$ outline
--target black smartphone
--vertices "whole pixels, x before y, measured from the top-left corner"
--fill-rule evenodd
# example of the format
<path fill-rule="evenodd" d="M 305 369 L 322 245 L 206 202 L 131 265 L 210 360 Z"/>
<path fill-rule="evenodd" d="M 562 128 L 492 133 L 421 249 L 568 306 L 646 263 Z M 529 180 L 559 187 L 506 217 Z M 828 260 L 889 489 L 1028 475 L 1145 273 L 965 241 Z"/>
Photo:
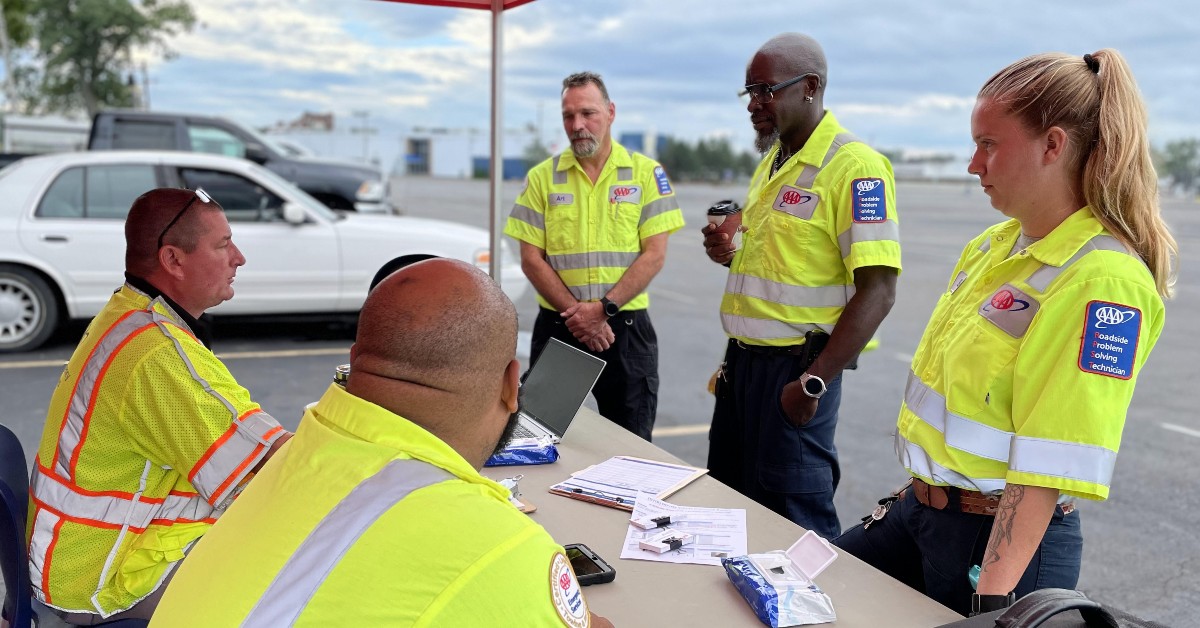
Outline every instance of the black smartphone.
<path fill-rule="evenodd" d="M 612 582 L 615 578 L 616 572 L 610 565 L 584 544 L 565 544 L 564 548 L 580 585 L 584 586 Z"/>

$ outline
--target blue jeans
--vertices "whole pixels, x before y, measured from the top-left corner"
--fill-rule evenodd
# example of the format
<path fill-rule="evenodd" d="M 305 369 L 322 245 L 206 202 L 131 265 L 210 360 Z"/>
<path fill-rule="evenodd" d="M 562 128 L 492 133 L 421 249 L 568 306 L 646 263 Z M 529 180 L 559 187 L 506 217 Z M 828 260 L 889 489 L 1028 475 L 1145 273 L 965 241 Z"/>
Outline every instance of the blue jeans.
<path fill-rule="evenodd" d="M 766 355 L 750 352 L 730 342 L 725 359 L 724 378 L 718 378 L 714 413 L 709 436 L 710 446 L 707 466 L 711 476 L 751 499 L 796 523 L 831 540 L 842 530 L 832 499 L 841 475 L 834 440 L 840 402 L 840 375 L 827 383 L 827 392 L 819 401 L 815 416 L 799 429 L 788 422 L 780 401 L 783 387 L 805 372 L 798 357 L 786 355 Z"/>
<path fill-rule="evenodd" d="M 911 489 L 895 503 L 884 517 L 866 529 L 860 524 L 854 525 L 833 541 L 835 545 L 940 603 L 964 615 L 970 611 L 970 599 L 973 591 L 968 578 L 969 568 L 981 564 L 995 518 L 990 516 L 964 513 L 951 506 L 938 511 L 920 503 Z M 1078 581 L 1083 544 L 1079 511 L 1065 515 L 1057 507 L 1043 539 L 1014 591 L 1018 598 L 1035 590 L 1047 588 L 1075 589 Z"/>

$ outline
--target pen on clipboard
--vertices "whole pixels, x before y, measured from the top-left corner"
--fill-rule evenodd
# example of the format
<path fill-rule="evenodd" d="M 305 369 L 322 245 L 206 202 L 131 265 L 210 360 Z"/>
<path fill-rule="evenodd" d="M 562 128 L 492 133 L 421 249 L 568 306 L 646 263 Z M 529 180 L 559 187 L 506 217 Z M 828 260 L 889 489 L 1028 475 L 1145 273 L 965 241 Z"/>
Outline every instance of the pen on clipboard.
<path fill-rule="evenodd" d="M 601 500 L 621 504 L 628 502 L 622 497 L 610 495 L 599 491 L 590 491 L 577 487 L 570 489 L 571 492 L 585 496 Z"/>

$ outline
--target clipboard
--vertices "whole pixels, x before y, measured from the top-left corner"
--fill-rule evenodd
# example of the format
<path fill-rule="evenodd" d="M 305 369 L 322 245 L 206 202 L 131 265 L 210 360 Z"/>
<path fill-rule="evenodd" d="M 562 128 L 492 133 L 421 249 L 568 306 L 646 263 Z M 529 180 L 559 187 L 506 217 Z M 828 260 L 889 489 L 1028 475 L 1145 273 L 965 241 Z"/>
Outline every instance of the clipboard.
<path fill-rule="evenodd" d="M 615 456 L 605 461 L 574 473 L 566 480 L 550 487 L 549 492 L 557 495 L 632 512 L 639 492 L 649 493 L 660 499 L 664 499 L 707 473 L 707 469 L 628 456 Z"/>

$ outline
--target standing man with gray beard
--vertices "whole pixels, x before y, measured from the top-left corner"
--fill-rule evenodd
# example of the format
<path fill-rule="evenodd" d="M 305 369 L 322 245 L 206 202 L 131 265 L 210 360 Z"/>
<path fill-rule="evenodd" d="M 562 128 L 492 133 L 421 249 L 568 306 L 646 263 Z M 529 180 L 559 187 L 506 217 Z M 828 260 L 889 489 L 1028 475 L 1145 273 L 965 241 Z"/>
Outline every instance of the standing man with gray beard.
<path fill-rule="evenodd" d="M 656 412 L 659 379 L 657 339 L 647 311 L 649 299 L 645 289 L 663 266 L 669 234 L 685 225 L 673 189 L 662 166 L 644 155 L 630 152 L 610 137 L 616 109 L 599 74 L 580 72 L 563 80 L 562 117 L 571 148 L 533 167 L 506 223 L 505 233 L 521 242 L 522 269 L 537 291 L 540 309 L 532 332 L 531 355 L 535 360 L 551 337 L 605 359 L 607 364 L 593 390 L 600 414 L 646 440 L 650 440 Z"/>
<path fill-rule="evenodd" d="M 831 539 L 841 532 L 833 500 L 840 475 L 834 439 L 841 394 L 841 370 L 851 367 L 893 305 L 900 258 L 893 172 L 887 159 L 850 134 L 822 105 L 828 75 L 821 45 L 806 35 L 787 33 L 773 38 L 761 47 L 747 66 L 744 95 L 763 158 L 751 181 L 741 226 L 744 231 L 741 248 L 736 248 L 728 230 L 704 227 L 706 253 L 713 261 L 731 267 L 720 312 L 729 343 L 717 384 L 708 465 L 713 477 L 798 524 Z"/>

